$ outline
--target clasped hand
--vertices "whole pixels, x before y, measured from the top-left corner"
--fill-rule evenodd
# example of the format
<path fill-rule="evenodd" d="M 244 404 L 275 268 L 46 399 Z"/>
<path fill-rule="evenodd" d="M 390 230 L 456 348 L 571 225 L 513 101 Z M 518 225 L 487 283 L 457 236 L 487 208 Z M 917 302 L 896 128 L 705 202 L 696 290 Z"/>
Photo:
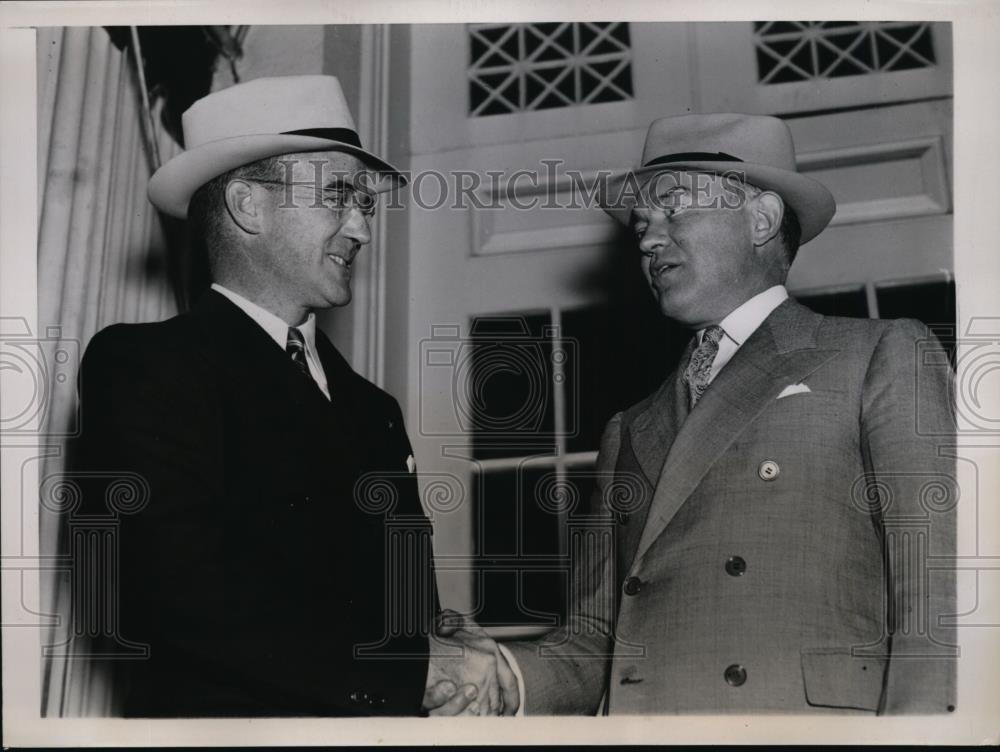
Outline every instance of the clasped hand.
<path fill-rule="evenodd" d="M 423 705 L 429 715 L 513 715 L 518 709 L 520 701 L 516 677 L 493 639 L 474 621 L 455 612 L 446 610 L 439 616 L 436 632 L 430 639 L 430 658 Z"/>

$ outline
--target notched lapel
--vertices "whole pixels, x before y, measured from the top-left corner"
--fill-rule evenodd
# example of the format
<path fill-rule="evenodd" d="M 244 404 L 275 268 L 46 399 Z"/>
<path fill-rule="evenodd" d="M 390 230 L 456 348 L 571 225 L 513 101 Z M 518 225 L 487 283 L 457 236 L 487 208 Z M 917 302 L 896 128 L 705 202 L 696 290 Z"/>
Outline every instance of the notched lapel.
<path fill-rule="evenodd" d="M 325 373 L 331 395 L 349 393 L 353 391 L 352 379 L 358 377 L 323 332 L 317 328 L 316 337 L 316 347 L 320 361 Z"/>
<path fill-rule="evenodd" d="M 637 552 L 637 558 L 642 556 L 668 524 L 711 467 L 749 423 L 775 401 L 777 395 L 787 384 L 800 382 L 836 355 L 838 351 L 816 349 L 815 334 L 822 317 L 789 300 L 778 308 L 744 344 L 719 374 L 678 431 L 658 477 L 655 494 Z"/>
<path fill-rule="evenodd" d="M 214 290 L 208 290 L 191 313 L 201 328 L 205 354 L 227 375 L 227 381 L 232 389 L 250 399 L 261 394 L 267 394 L 274 398 L 281 398 L 287 392 L 288 356 L 276 342 L 249 316 L 227 298 Z"/>
<path fill-rule="evenodd" d="M 618 534 L 616 564 L 616 581 L 618 585 L 628 571 L 638 546 L 647 518 L 654 494 L 652 482 L 648 480 L 647 472 L 642 469 L 631 441 L 631 432 L 627 432 L 623 440 L 614 474 L 620 478 L 634 473 L 635 482 L 641 484 L 637 491 L 640 496 L 640 501 L 630 513 L 619 519 L 617 529 Z"/>
<path fill-rule="evenodd" d="M 654 486 L 677 432 L 687 416 L 687 393 L 681 369 L 687 362 L 694 347 L 692 339 L 679 361 L 680 365 L 667 378 L 656 393 L 645 410 L 638 415 L 628 427 L 632 450 L 650 486 Z"/>

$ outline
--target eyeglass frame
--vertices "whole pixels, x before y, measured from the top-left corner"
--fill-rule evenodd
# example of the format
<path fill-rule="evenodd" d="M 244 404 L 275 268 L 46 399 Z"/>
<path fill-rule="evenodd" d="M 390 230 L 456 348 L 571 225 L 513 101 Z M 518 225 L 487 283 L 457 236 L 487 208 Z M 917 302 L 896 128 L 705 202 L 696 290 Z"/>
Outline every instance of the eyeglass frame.
<path fill-rule="evenodd" d="M 370 221 L 374 216 L 378 204 L 378 200 L 375 194 L 358 189 L 352 185 L 348 185 L 341 187 L 321 187 L 312 182 L 302 181 L 289 182 L 280 180 L 249 178 L 240 178 L 249 182 L 268 185 L 280 185 L 292 189 L 299 186 L 312 188 L 320 204 L 311 208 L 323 208 L 340 214 L 351 209 L 357 209 L 365 219 Z M 326 205 L 327 197 L 318 195 L 327 191 L 337 191 L 344 192 L 349 191 L 351 199 L 346 205 L 338 207 Z M 360 204 L 357 199 L 358 194 L 369 197 L 370 203 L 367 207 Z M 285 198 L 290 198 L 288 193 Z"/>

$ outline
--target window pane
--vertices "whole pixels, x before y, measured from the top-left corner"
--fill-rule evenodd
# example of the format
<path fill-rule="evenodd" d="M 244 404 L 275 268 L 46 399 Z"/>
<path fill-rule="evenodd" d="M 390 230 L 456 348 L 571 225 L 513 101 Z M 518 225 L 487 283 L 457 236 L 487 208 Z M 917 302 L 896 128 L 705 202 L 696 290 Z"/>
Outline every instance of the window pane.
<path fill-rule="evenodd" d="M 953 363 L 956 337 L 956 311 L 954 282 L 943 280 L 909 284 L 887 285 L 877 288 L 876 293 L 879 309 L 879 317 L 884 319 L 903 318 L 914 318 L 926 324 L 948 350 Z"/>
<path fill-rule="evenodd" d="M 542 466 L 507 470 L 487 471 L 474 478 L 482 481 L 475 484 L 473 493 L 477 535 L 476 570 L 482 574 L 477 581 L 477 601 L 482 607 L 476 618 L 482 625 L 548 625 L 564 611 L 563 595 L 568 575 L 565 559 L 560 558 L 560 536 L 563 526 L 560 518 L 561 502 L 554 468 Z"/>
<path fill-rule="evenodd" d="M 797 301 L 819 313 L 825 315 L 867 318 L 869 314 L 864 287 L 853 290 L 807 295 L 796 296 Z"/>
<path fill-rule="evenodd" d="M 517 527 L 515 521 L 517 490 L 517 470 L 505 470 L 491 471 L 473 475 L 473 494 L 476 516 L 476 530 L 478 534 L 476 553 L 481 557 L 511 557 L 517 554 Z"/>
<path fill-rule="evenodd" d="M 566 340 L 575 344 L 576 362 L 565 369 L 565 386 L 567 423 L 577 428 L 576 435 L 568 438 L 567 449 L 571 452 L 592 450 L 597 448 L 603 424 L 609 417 L 609 404 L 612 394 L 617 390 L 620 371 L 610 365 L 611 346 L 606 307 L 592 307 L 562 313 L 562 334 Z"/>
<path fill-rule="evenodd" d="M 765 84 L 827 79 L 930 67 L 936 64 L 929 23 L 886 22 L 808 22 L 754 22 L 754 36 L 759 82 Z"/>
<path fill-rule="evenodd" d="M 586 308 L 563 311 L 562 316 L 562 335 L 575 344 L 575 357 L 579 360 L 576 368 L 566 368 L 567 428 L 579 428 L 567 441 L 567 450 L 571 452 L 596 450 L 606 422 L 617 412 L 639 401 L 656 389 L 667 375 L 690 336 L 689 332 L 670 325 L 658 310 L 644 316 L 631 308 L 613 309 L 607 306 L 593 306 Z M 652 298 L 647 290 L 639 290 L 643 303 Z"/>
<path fill-rule="evenodd" d="M 562 482 L 571 488 L 570 495 L 573 502 L 567 505 L 572 508 L 567 511 L 570 518 L 590 515 L 590 508 L 591 496 L 596 487 L 595 467 L 593 463 L 582 463 L 566 469 Z"/>
<path fill-rule="evenodd" d="M 461 379 L 456 397 L 456 409 L 471 425 L 473 436 L 473 455 L 477 458 L 508 457 L 554 452 L 554 410 L 551 318 L 548 313 L 540 314 L 479 317 L 473 320 L 470 338 L 470 357 L 464 373 L 458 373 Z"/>
<path fill-rule="evenodd" d="M 468 26 L 470 58 L 468 70 L 469 84 L 469 115 L 480 116 L 550 109 L 605 102 L 624 101 L 633 98 L 630 35 L 627 23 L 568 23 L 480 24 Z"/>

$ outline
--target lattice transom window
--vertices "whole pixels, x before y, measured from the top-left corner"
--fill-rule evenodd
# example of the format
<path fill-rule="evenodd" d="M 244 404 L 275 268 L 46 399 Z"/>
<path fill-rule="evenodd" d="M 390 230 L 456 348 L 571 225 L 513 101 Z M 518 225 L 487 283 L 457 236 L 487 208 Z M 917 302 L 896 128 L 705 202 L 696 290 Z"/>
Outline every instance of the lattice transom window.
<path fill-rule="evenodd" d="M 936 62 L 929 23 L 905 22 L 755 22 L 754 31 L 759 83 L 773 84 L 860 75 L 932 67 Z"/>
<path fill-rule="evenodd" d="M 469 26 L 470 57 L 469 70 L 469 112 L 472 117 L 628 100 L 633 97 L 629 28 L 627 23 L 567 23 L 479 24 Z"/>

